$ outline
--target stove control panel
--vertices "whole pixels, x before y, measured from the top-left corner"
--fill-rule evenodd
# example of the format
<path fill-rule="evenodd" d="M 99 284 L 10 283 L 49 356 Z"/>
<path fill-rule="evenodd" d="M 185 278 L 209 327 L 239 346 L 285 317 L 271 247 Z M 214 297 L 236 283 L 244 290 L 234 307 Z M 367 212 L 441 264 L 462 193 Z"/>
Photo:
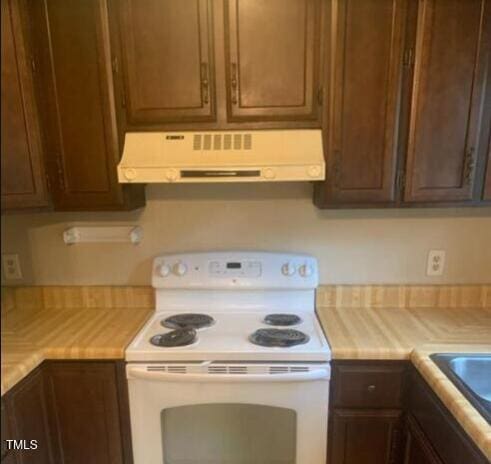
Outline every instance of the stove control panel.
<path fill-rule="evenodd" d="M 155 288 L 184 289 L 230 289 L 234 288 L 253 289 L 315 289 L 318 284 L 317 260 L 313 256 L 304 255 L 264 252 L 212 252 L 210 253 L 193 253 L 166 255 L 155 258 L 153 266 L 152 283 Z"/>

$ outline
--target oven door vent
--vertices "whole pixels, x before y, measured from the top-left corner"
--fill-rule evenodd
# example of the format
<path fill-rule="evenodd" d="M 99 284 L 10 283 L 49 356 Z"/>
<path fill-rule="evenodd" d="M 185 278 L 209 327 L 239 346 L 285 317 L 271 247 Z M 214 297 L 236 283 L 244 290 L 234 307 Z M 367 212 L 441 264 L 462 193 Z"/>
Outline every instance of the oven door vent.
<path fill-rule="evenodd" d="M 147 371 L 152 372 L 164 372 L 180 374 L 184 374 L 188 373 L 188 366 L 184 365 L 158 365 L 154 366 L 147 366 Z"/>
<path fill-rule="evenodd" d="M 311 367 L 304 365 L 263 365 L 259 364 L 245 365 L 236 365 L 200 363 L 201 364 L 163 364 L 151 365 L 146 367 L 146 372 L 162 372 L 172 374 L 199 374 L 222 375 L 267 375 L 290 374 L 307 373 L 311 371 Z"/>
<path fill-rule="evenodd" d="M 250 373 L 248 366 L 244 366 L 232 365 L 228 366 L 224 365 L 212 365 L 208 367 L 208 374 L 236 374 L 241 375 Z"/>
<path fill-rule="evenodd" d="M 270 366 L 269 369 L 269 374 L 283 374 L 294 373 L 309 372 L 309 369 L 310 370 L 308 366 Z"/>

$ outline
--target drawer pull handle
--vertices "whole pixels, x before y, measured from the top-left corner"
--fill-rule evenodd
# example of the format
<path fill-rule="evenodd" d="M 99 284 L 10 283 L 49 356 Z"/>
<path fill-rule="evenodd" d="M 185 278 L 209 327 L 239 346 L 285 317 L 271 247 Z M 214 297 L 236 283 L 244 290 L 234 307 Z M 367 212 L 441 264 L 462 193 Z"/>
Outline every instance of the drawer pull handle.
<path fill-rule="evenodd" d="M 367 387 L 367 391 L 370 393 L 372 393 L 376 390 L 376 386 L 374 385 L 370 385 Z"/>

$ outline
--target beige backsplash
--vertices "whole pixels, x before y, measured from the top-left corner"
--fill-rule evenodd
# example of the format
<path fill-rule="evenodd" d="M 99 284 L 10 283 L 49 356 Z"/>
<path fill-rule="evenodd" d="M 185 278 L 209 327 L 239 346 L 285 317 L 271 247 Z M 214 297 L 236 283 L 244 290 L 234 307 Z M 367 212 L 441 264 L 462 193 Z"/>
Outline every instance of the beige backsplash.
<path fill-rule="evenodd" d="M 147 207 L 133 212 L 65 213 L 33 213 L 2 216 L 2 253 L 19 253 L 25 279 L 18 284 L 53 285 L 149 285 L 152 259 L 158 254 L 171 252 L 239 249 L 302 252 L 313 254 L 319 261 L 321 283 L 328 284 L 467 284 L 491 283 L 491 208 L 340 210 L 320 211 L 312 205 L 312 185 L 305 183 L 280 183 L 276 184 L 186 185 L 155 185 L 147 187 Z M 65 228 L 76 225 L 118 225 L 139 224 L 143 229 L 144 237 L 141 244 L 83 244 L 66 246 L 61 237 Z M 430 249 L 444 249 L 448 252 L 444 276 L 430 278 L 425 275 L 427 254 Z M 15 285 L 16 281 L 1 281 L 5 285 Z"/>

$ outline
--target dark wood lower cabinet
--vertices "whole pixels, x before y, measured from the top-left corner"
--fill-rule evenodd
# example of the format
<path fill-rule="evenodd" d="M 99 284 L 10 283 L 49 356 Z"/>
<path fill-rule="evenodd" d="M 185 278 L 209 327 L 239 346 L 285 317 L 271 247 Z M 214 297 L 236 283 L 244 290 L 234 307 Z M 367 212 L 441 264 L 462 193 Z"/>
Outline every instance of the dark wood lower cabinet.
<path fill-rule="evenodd" d="M 441 461 L 435 460 L 428 462 L 447 464 L 489 464 L 489 460 L 483 454 L 426 382 L 416 369 L 412 367 L 410 390 L 408 401 L 408 414 L 410 418 L 414 418 L 414 423 L 418 424 L 420 429 Z M 411 425 L 408 431 L 411 435 Z M 411 464 L 415 461 L 407 461 Z"/>
<path fill-rule="evenodd" d="M 343 361 L 332 361 L 332 374 L 330 396 L 331 405 L 329 423 L 329 464 L 397 464 L 401 462 L 403 430 L 403 400 L 406 389 L 407 371 L 407 363 L 396 361 Z"/>
<path fill-rule="evenodd" d="M 332 439 L 331 444 L 330 463 L 335 464 L 393 464 L 399 461 L 402 430 L 402 411 L 398 410 L 336 410 L 332 410 L 331 427 Z"/>
<path fill-rule="evenodd" d="M 13 439 L 24 440 L 28 446 L 30 440 L 37 440 L 38 448 L 34 450 L 12 450 L 1 460 L 3 464 L 132 464 L 131 442 L 126 381 L 124 377 L 124 363 L 116 361 L 50 361 L 43 364 L 6 394 L 2 399 L 5 403 L 5 415 L 2 409 L 2 444 L 4 444 L 4 420 L 8 430 L 8 435 Z"/>
<path fill-rule="evenodd" d="M 12 451 L 9 448 L 7 444 L 7 440 L 12 439 L 10 422 L 9 417 L 6 410 L 5 403 L 2 398 L 1 405 L 1 459 L 1 464 L 15 464 L 15 458 Z"/>
<path fill-rule="evenodd" d="M 22 444 L 24 448 L 32 448 L 35 440 L 36 449 L 9 450 L 10 459 L 18 464 L 49 464 L 58 462 L 54 458 L 51 442 L 54 432 L 49 426 L 43 368 L 38 368 L 9 392 L 5 398 L 5 412 L 8 418 L 8 425 L 10 438 L 16 440 L 16 446 L 22 445 L 19 441 L 23 440 Z"/>
<path fill-rule="evenodd" d="M 434 450 L 431 444 L 425 435 L 423 431 L 413 416 L 409 415 L 407 419 L 406 430 L 406 440 L 403 464 L 443 464 L 443 463 Z"/>
<path fill-rule="evenodd" d="M 329 437 L 328 464 L 490 464 L 487 459 L 417 371 L 409 362 L 348 360 L 336 361 L 332 361 L 332 372 L 330 398 Z"/>
<path fill-rule="evenodd" d="M 46 379 L 50 421 L 53 429 L 57 431 L 54 441 L 54 447 L 61 463 L 80 464 L 118 464 L 124 462 L 120 410 L 120 404 L 116 364 L 112 362 L 50 362 L 46 367 Z"/>

